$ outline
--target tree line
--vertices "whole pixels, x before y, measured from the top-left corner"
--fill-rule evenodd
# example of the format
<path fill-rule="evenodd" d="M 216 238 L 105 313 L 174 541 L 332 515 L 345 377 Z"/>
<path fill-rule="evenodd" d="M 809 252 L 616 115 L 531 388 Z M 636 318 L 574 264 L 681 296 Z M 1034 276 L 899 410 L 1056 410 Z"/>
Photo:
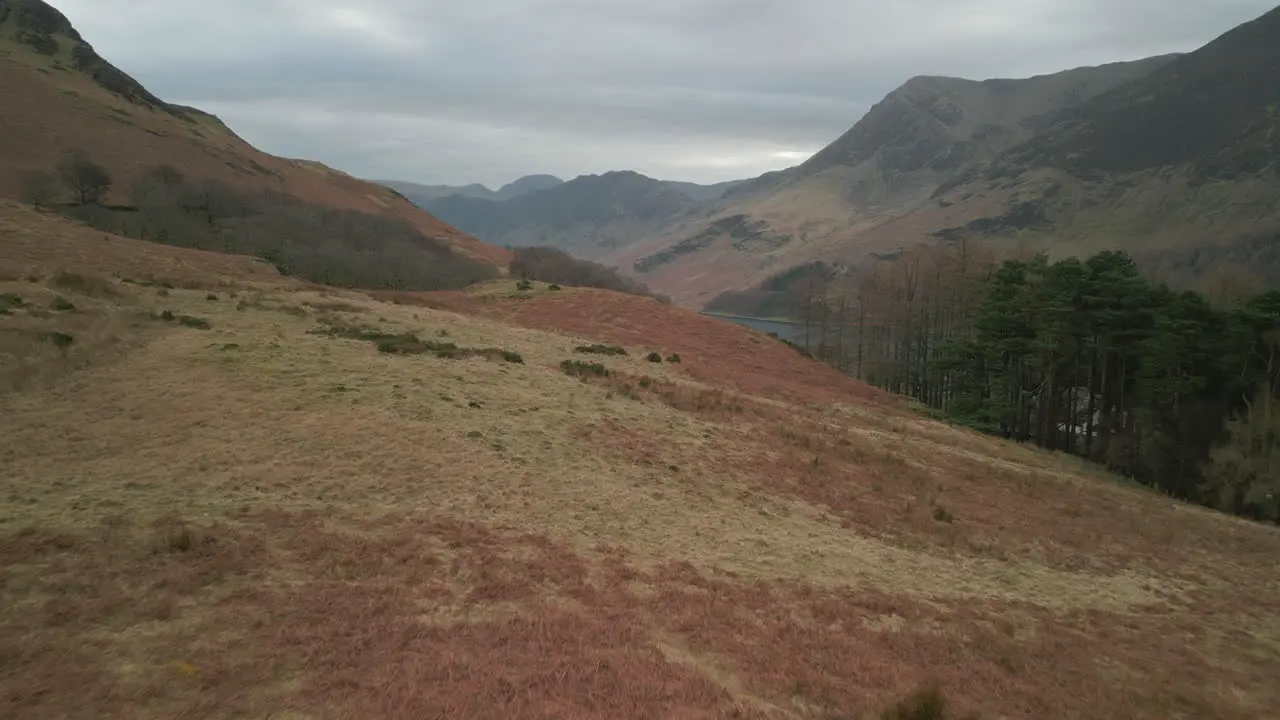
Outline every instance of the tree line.
<path fill-rule="evenodd" d="M 174 166 L 163 164 L 148 168 L 131 181 L 127 189 L 128 204 L 111 205 L 103 202 L 115 182 L 110 173 L 83 152 L 73 151 L 60 160 L 52 170 L 27 172 L 20 179 L 23 200 L 35 206 L 52 210 L 109 233 L 173 245 L 261 257 L 273 263 L 282 272 L 329 285 L 380 289 L 417 290 L 453 289 L 498 276 L 497 267 L 456 253 L 447 243 L 424 235 L 408 221 L 309 203 L 275 190 L 245 191 L 218 180 L 189 178 Z"/>
<path fill-rule="evenodd" d="M 997 262 L 960 241 L 945 248 L 911 251 L 857 274 L 810 273 L 806 285 L 792 299 L 792 314 L 806 324 L 805 344 L 816 357 L 872 384 L 911 397 L 954 420 L 989 433 L 1082 457 L 1172 496 L 1255 518 L 1280 522 L 1280 291 L 1254 291 L 1233 269 L 1207 281 L 1202 291 L 1176 291 L 1143 275 L 1132 258 L 1118 251 L 1052 262 L 1043 254 Z"/>

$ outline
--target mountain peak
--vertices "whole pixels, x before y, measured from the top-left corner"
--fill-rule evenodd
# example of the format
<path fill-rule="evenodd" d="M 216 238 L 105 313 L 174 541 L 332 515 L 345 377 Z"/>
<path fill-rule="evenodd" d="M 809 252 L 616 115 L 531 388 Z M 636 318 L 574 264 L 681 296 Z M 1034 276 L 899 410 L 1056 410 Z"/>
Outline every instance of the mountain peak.
<path fill-rule="evenodd" d="M 553 175 L 545 174 L 534 174 L 522 177 L 503 186 L 494 193 L 497 199 L 505 200 L 522 195 L 552 188 L 565 183 L 562 179 Z"/>

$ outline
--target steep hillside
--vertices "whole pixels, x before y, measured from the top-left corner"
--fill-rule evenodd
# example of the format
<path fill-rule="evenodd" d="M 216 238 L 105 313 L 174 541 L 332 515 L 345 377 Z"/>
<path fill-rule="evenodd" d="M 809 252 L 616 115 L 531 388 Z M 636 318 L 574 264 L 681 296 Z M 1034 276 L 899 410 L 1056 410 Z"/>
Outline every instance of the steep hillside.
<path fill-rule="evenodd" d="M 425 205 L 436 216 L 493 244 L 512 246 L 547 245 L 593 259 L 607 253 L 608 249 L 654 232 L 671 218 L 683 214 L 698 205 L 688 194 L 665 183 L 631 171 L 619 171 L 596 175 L 584 175 L 552 188 L 519 196 L 505 201 L 485 200 L 457 195 L 432 200 Z"/>
<path fill-rule="evenodd" d="M 607 260 L 633 266 L 643 280 L 684 302 L 701 305 L 723 289 L 744 289 L 789 266 L 830 256 L 852 236 L 927 203 L 936 190 L 958 173 L 1024 141 L 1080 102 L 1167 65 L 1175 56 L 1159 56 L 1140 61 L 1081 68 L 1033 78 L 975 81 L 945 77 L 915 77 L 887 96 L 846 133 L 802 165 L 745 183 L 703 213 L 708 218 L 671 225 L 660 239 L 627 247 Z M 725 221 L 749 230 L 723 232 Z"/>
<path fill-rule="evenodd" d="M 1237 270 L 1262 284 L 1280 282 L 1280 102 L 1280 12 L 1280 7 L 1196 50 L 1163 63 L 1148 74 L 1059 111 L 1034 118 L 1032 136 L 989 159 L 962 169 L 909 211 L 866 226 L 851 225 L 821 257 L 853 265 L 898 248 L 965 238 L 1001 250 L 1016 244 L 1027 251 L 1044 249 L 1057 256 L 1086 255 L 1106 249 L 1124 249 L 1153 275 L 1182 286 L 1191 285 L 1218 271 Z M 675 273 L 669 278 L 640 275 L 648 284 L 668 293 L 683 278 Z M 680 272 L 704 285 L 709 278 L 688 266 Z M 721 256 L 713 264 L 718 267 L 732 260 Z"/>
<path fill-rule="evenodd" d="M 127 202 L 130 186 L 148 169 L 163 163 L 176 167 L 191 179 L 220 181 L 242 191 L 281 191 L 303 202 L 408 222 L 427 239 L 442 242 L 466 255 L 503 267 L 511 258 L 507 251 L 486 245 L 432 217 L 395 192 L 312 162 L 278 158 L 258 151 L 233 134 L 217 118 L 194 109 L 169 104 L 155 97 L 130 77 L 100 57 L 59 11 L 38 0 L 0 0 L 0 137 L 0 197 L 18 198 L 23 192 L 22 179 L 25 173 L 50 170 L 64 153 L 79 148 L 110 171 L 115 180 L 107 202 Z"/>
<path fill-rule="evenodd" d="M 894 711 L 903 696 L 935 683 L 955 717 L 1257 720 L 1280 704 L 1280 603 L 1274 590 L 1280 533 L 1113 482 L 1072 461 L 920 418 L 896 400 L 747 329 L 633 295 L 497 281 L 462 292 L 412 294 L 337 290 L 280 277 L 259 261 L 114 237 L 0 200 L 0 657 L 0 717 L 289 717 L 541 719 L 741 718 L 747 720 L 929 717 L 930 694 Z"/>
<path fill-rule="evenodd" d="M 1122 247 L 1139 258 L 1159 262 L 1163 273 L 1178 281 L 1192 278 L 1226 260 L 1251 268 L 1272 280 L 1280 280 L 1280 268 L 1271 245 L 1280 234 L 1280 46 L 1280 11 L 1280 7 L 1142 78 L 1079 105 L 1034 138 L 954 181 L 938 193 L 938 205 L 963 204 L 967 198 L 986 195 L 994 210 L 936 230 L 931 234 L 946 238 L 961 232 L 977 237 L 998 237 L 1021 231 L 1023 241 L 1041 245 L 1061 254 L 1088 252 L 1102 246 Z"/>

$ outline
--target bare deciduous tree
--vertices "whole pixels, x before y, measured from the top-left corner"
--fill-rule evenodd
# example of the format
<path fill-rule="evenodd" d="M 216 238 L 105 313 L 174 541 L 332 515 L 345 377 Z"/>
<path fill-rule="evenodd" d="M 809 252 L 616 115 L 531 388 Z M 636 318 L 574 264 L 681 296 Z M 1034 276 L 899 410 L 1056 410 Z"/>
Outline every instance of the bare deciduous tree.
<path fill-rule="evenodd" d="M 64 184 L 75 194 L 77 202 L 82 205 L 99 203 L 112 185 L 112 179 L 105 167 L 93 161 L 82 151 L 76 150 L 67 154 L 57 165 L 57 172 Z"/>

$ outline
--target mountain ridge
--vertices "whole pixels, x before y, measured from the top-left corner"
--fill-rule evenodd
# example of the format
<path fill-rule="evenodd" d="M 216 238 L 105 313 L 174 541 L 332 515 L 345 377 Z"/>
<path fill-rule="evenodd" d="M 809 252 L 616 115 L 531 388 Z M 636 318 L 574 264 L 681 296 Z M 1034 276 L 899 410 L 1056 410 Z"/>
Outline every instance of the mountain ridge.
<path fill-rule="evenodd" d="M 245 192 L 285 192 L 307 203 L 405 222 L 430 241 L 442 243 L 457 253 L 505 269 L 512 254 L 453 228 L 392 191 L 313 161 L 283 158 L 264 153 L 245 142 L 216 117 L 194 108 L 166 103 L 95 52 L 64 14 L 41 0 L 0 0 L 0 96 L 6 110 L 0 117 L 0 197 L 19 198 L 24 174 L 49 171 L 58 158 L 73 150 L 83 150 L 109 171 L 115 181 L 105 200 L 118 203 L 127 201 L 131 186 L 143 176 L 149 165 L 171 164 L 196 181 L 216 181 Z"/>

